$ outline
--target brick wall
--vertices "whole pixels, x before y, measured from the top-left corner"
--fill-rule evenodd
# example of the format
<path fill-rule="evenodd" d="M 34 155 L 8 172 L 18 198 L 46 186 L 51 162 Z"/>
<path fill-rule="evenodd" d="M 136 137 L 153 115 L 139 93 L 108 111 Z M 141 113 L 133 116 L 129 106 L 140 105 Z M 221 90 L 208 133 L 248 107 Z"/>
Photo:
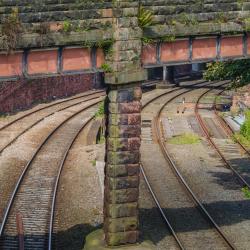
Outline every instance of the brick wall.
<path fill-rule="evenodd" d="M 59 76 L 50 76 L 32 79 L 5 80 L 0 83 L 0 112 L 11 112 L 17 110 L 25 109 L 33 105 L 38 103 L 72 95 L 92 89 L 96 88 L 100 88 L 102 83 L 102 73 L 81 73 L 83 74 L 78 74 Z"/>

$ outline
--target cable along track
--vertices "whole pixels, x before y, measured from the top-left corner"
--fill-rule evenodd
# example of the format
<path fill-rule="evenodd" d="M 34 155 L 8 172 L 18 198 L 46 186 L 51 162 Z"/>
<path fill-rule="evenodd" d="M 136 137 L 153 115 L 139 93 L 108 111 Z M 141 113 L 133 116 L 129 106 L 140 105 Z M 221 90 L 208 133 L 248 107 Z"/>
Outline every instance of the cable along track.
<path fill-rule="evenodd" d="M 230 249 L 237 249 L 231 241 L 224 233 L 213 219 L 206 209 L 196 196 L 187 183 L 179 171 L 177 167 L 171 158 L 166 148 L 162 137 L 160 117 L 162 112 L 167 105 L 174 100 L 184 94 L 191 92 L 193 90 L 188 90 L 183 92 L 176 95 L 163 104 L 157 114 L 155 119 L 153 121 L 152 128 L 154 129 L 157 136 L 157 140 L 161 150 L 162 154 L 167 162 L 167 165 L 170 166 L 173 173 L 178 180 L 179 183 L 181 183 L 182 187 L 186 192 L 187 196 L 192 198 L 192 200 L 197 207 L 199 208 L 199 213 L 201 213 L 204 217 L 216 231 L 220 237 L 224 242 Z M 159 209 L 161 214 L 166 222 L 180 249 L 185 249 L 185 244 L 180 239 L 174 228 L 169 221 L 170 217 L 166 214 L 162 208 L 157 196 L 152 187 L 146 175 L 146 172 L 142 164 L 142 172 L 152 196 L 156 203 Z M 206 86 L 203 87 L 206 88 Z"/>

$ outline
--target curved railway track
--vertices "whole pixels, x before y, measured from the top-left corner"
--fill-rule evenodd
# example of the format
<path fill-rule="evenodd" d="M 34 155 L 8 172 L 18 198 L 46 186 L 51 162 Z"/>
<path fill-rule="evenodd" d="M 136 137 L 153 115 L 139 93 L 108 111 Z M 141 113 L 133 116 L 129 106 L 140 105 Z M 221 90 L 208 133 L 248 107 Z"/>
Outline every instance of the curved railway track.
<path fill-rule="evenodd" d="M 86 112 L 91 112 L 88 110 L 102 101 L 99 99 L 71 115 L 54 129 L 49 134 L 37 149 L 23 170 L 19 178 L 8 204 L 3 217 L 0 229 L 1 249 L 17 249 L 22 244 L 25 244 L 25 249 L 46 249 L 46 245 L 51 246 L 52 232 L 53 223 L 51 221 L 54 215 L 55 201 L 58 183 L 64 160 L 67 156 L 68 151 L 74 140 L 80 132 L 90 121 L 94 115 L 92 109 L 92 114 L 88 114 L 88 117 L 86 121 Z M 17 237 L 18 233 L 16 227 L 16 214 L 23 216 L 23 222 L 25 230 L 25 238 L 23 238 L 23 243 Z M 48 153 L 53 159 L 53 161 L 48 162 Z M 85 120 L 83 126 L 81 120 Z M 49 241 L 47 236 L 49 231 Z"/>
<path fill-rule="evenodd" d="M 60 101 L 55 102 L 51 104 L 47 105 L 44 107 L 39 108 L 33 111 L 27 113 L 11 121 L 0 127 L 0 131 L 3 131 L 1 130 L 5 129 L 18 121 L 19 121 L 29 116 L 41 111 L 58 105 L 61 104 L 76 100 L 81 99 L 83 97 L 84 97 L 99 93 L 103 93 L 106 91 L 101 90 L 99 91 L 95 91 L 92 93 L 86 93 L 79 96 L 70 98 Z"/>
<path fill-rule="evenodd" d="M 69 117 L 52 131 L 40 145 L 34 154 L 32 158 L 27 164 L 23 172 L 18 181 L 4 215 L 0 229 L 0 245 L 4 249 L 18 249 L 18 245 L 25 244 L 25 249 L 52 249 L 54 210 L 55 212 L 56 196 L 61 173 L 69 151 L 78 135 L 93 118 L 93 115 L 90 115 L 83 124 L 79 122 L 79 117 L 91 106 L 87 106 Z M 178 245 L 181 249 L 185 249 L 168 220 L 167 216 L 161 208 L 158 200 L 152 189 L 142 166 L 142 173 L 158 207 Z M 42 164 L 44 163 L 46 153 L 60 144 L 60 153 L 58 152 L 57 160 L 53 160 L 53 174 L 51 171 L 51 166 L 47 166 L 41 169 Z M 16 228 L 16 214 L 21 214 L 24 220 L 25 232 L 26 238 L 16 238 L 17 233 Z M 176 88 L 155 97 L 144 105 L 144 109 L 149 104 L 163 96 L 174 93 L 182 88 Z M 67 138 L 67 143 L 63 145 L 63 150 L 61 150 L 62 146 L 62 141 L 60 137 L 63 135 L 70 134 L 70 138 Z M 192 91 L 192 89 L 178 94 L 174 99 L 183 94 Z M 92 106 L 96 105 L 99 101 L 96 101 Z M 61 131 L 66 127 L 66 132 Z M 74 122 L 75 126 L 69 125 Z M 192 86 L 203 84 L 198 83 Z M 41 212 L 40 215 L 36 212 Z"/>
<path fill-rule="evenodd" d="M 5 144 L 1 146 L 0 150 L 0 154 L 8 147 L 13 143 L 21 136 L 32 128 L 36 125 L 37 125 L 41 122 L 46 118 L 53 115 L 58 112 L 61 112 L 73 107 L 87 102 L 92 100 L 97 99 L 105 94 L 103 91 L 97 91 L 95 92 L 86 94 L 58 102 L 49 105 L 33 111 L 19 117 L 8 123 L 2 127 L 0 129 L 0 133 L 4 133 L 8 134 L 8 140 Z M 31 123 L 29 120 L 29 125 L 22 128 L 22 124 L 20 124 L 21 129 L 20 131 L 20 128 L 16 128 L 14 133 L 15 133 L 14 137 L 9 136 L 9 131 L 8 129 L 13 126 L 17 126 L 27 118 L 31 119 Z M 42 111 L 46 111 L 46 113 L 39 116 L 39 112 L 41 112 Z M 61 106 L 64 104 L 66 104 L 71 103 L 67 105 Z M 36 116 L 34 117 L 32 122 L 32 116 Z M 53 108 L 57 108 L 54 111 Z M 51 111 L 49 110 L 52 109 Z"/>
<path fill-rule="evenodd" d="M 199 106 L 200 102 L 204 96 L 205 96 L 212 90 L 209 90 L 202 94 L 197 101 L 195 108 L 195 114 L 200 125 L 204 133 L 207 140 L 210 144 L 216 151 L 224 163 L 227 168 L 229 168 L 238 179 L 242 185 L 247 187 L 250 188 L 250 181 L 245 178 L 250 176 L 246 176 L 249 175 L 249 171 L 247 166 L 245 166 L 237 167 L 237 164 L 232 164 L 228 158 L 225 153 L 226 150 L 222 148 L 226 146 L 225 145 L 219 146 L 217 145 L 218 141 L 217 141 L 212 137 L 207 125 L 202 117 L 199 112 Z M 238 159 L 242 158 L 242 154 L 235 149 L 234 150 L 234 154 L 238 155 Z M 246 154 L 250 155 L 243 145 L 240 145 L 244 150 Z M 250 165 L 250 159 L 249 157 L 248 161 Z M 225 129 L 225 125 L 221 127 Z M 215 105 L 214 104 L 213 102 L 213 108 Z M 218 95 L 221 93 L 219 91 Z M 218 118 L 218 113 L 217 116 Z M 245 162 L 244 165 L 246 164 Z"/>
<path fill-rule="evenodd" d="M 45 249 L 46 244 L 50 250 L 52 245 L 54 211 L 55 209 L 56 197 L 60 176 L 69 151 L 75 140 L 81 131 L 93 119 L 93 115 L 79 127 L 78 122 L 74 132 L 60 132 L 67 124 L 71 123 L 71 120 L 79 116 L 86 110 L 100 102 L 95 100 L 94 104 L 88 106 L 80 110 L 69 117 L 56 127 L 45 139 L 39 146 L 25 167 L 17 182 L 6 209 L 0 225 L 0 243 L 3 249 L 18 249 L 18 246 L 25 245 L 25 249 Z M 44 162 L 45 155 L 56 146 L 50 142 L 55 141 L 61 145 L 63 140 L 53 139 L 63 134 L 70 134 L 72 138 L 67 138 L 63 141 L 70 141 L 70 143 L 64 146 L 63 154 L 61 148 L 57 159 L 54 160 L 53 173 L 51 173 L 51 166 L 46 166 L 46 159 Z M 40 111 L 56 106 L 58 103 L 55 103 L 24 115 L 11 122 L 0 129 L 3 130 L 25 118 Z M 19 221 L 22 217 L 25 233 L 25 237 L 17 237 L 18 233 L 16 227 L 16 219 L 17 214 Z M 99 97 L 95 97 L 66 106 L 59 110 L 63 110 L 86 101 L 97 99 Z M 162 94 L 161 96 L 171 93 L 180 89 L 180 87 Z M 59 104 L 84 97 L 83 96 L 60 102 Z M 155 101 L 159 96 L 153 98 Z M 43 163 L 45 167 L 41 169 Z M 53 148 L 50 144 L 54 145 Z M 202 83 L 197 83 L 197 85 Z"/>
<path fill-rule="evenodd" d="M 161 121 L 160 123 L 161 114 L 165 107 L 171 102 L 184 94 L 191 92 L 193 90 L 188 90 L 174 96 L 162 105 L 160 109 L 157 113 L 156 117 L 154 120 L 154 126 L 152 126 L 157 138 L 157 141 L 160 147 L 162 153 L 164 157 L 174 174 L 177 179 L 187 193 L 188 196 L 191 197 L 196 206 L 197 206 L 204 217 L 217 232 L 223 240 L 227 246 L 231 249 L 237 249 L 231 241 L 220 228 L 206 209 L 196 196 L 187 183 L 180 172 L 179 172 L 178 168 L 174 162 L 171 158 L 165 145 L 163 139 L 161 129 Z M 141 165 L 141 169 L 147 185 L 153 198 L 156 203 L 158 208 L 166 223 L 169 229 L 176 241 L 180 249 L 185 249 L 185 245 L 180 239 L 174 228 L 169 221 L 168 217 L 165 213 L 161 206 L 156 194 L 155 193 L 147 178 L 143 165 Z M 150 104 L 150 102 L 146 104 Z"/>
<path fill-rule="evenodd" d="M 223 116 L 220 116 L 216 108 L 216 103 L 217 105 L 216 99 L 217 98 L 215 98 L 213 106 L 213 109 L 217 119 L 218 119 L 222 127 L 227 134 L 230 138 L 234 135 L 234 131 L 233 130 L 228 124 L 224 118 Z M 249 149 L 246 148 L 240 141 L 235 138 L 235 140 L 240 147 L 244 150 L 244 152 L 250 156 L 250 152 Z M 226 91 L 221 91 L 215 96 L 220 96 Z"/>

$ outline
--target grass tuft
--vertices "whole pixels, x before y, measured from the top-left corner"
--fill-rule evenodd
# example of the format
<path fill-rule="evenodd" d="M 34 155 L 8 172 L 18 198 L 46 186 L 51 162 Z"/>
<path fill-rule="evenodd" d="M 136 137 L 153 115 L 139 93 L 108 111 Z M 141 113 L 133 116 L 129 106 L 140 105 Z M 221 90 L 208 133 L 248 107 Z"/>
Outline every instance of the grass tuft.
<path fill-rule="evenodd" d="M 246 198 L 250 199 L 250 191 L 248 187 L 244 187 L 243 189 L 242 187 L 242 192 L 243 192 Z"/>
<path fill-rule="evenodd" d="M 101 102 L 98 107 L 98 109 L 96 113 L 95 114 L 95 118 L 104 118 L 105 109 L 104 108 L 104 102 Z"/>
<path fill-rule="evenodd" d="M 175 136 L 168 140 L 168 143 L 173 144 L 179 145 L 192 144 L 196 144 L 200 143 L 200 137 L 198 135 L 190 133 L 183 133 L 185 134 L 180 134 L 182 135 Z"/>
<path fill-rule="evenodd" d="M 236 133 L 233 135 L 233 139 L 236 143 L 238 141 L 245 146 L 245 147 L 250 148 L 250 140 L 249 140 L 241 134 L 240 133 Z"/>
<path fill-rule="evenodd" d="M 96 159 L 95 159 L 91 161 L 92 165 L 92 166 L 96 166 Z"/>

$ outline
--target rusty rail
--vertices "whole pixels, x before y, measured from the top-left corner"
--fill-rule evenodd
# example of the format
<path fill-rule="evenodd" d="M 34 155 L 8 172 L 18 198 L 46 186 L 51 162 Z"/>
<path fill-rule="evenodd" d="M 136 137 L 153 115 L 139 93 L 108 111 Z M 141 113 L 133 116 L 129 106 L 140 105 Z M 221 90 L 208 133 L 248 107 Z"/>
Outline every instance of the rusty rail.
<path fill-rule="evenodd" d="M 187 192 L 192 198 L 195 203 L 200 209 L 200 210 L 204 216 L 211 224 L 216 230 L 218 233 L 231 249 L 235 250 L 236 248 L 232 242 L 228 237 L 221 229 L 206 209 L 192 190 L 178 169 L 178 168 L 172 159 L 164 143 L 164 141 L 161 135 L 161 127 L 160 118 L 163 111 L 166 106 L 171 102 L 182 95 L 186 93 L 190 92 L 190 90 L 186 91 L 186 92 L 179 94 L 174 97 L 170 99 L 162 105 L 161 109 L 158 112 L 156 117 L 154 121 L 155 125 L 155 126 L 152 127 L 155 128 L 155 135 L 156 133 L 158 143 L 160 147 L 162 153 L 167 162 L 169 163 L 172 169 L 176 176 Z M 220 87 L 228 83 L 225 83 L 217 87 Z"/>

